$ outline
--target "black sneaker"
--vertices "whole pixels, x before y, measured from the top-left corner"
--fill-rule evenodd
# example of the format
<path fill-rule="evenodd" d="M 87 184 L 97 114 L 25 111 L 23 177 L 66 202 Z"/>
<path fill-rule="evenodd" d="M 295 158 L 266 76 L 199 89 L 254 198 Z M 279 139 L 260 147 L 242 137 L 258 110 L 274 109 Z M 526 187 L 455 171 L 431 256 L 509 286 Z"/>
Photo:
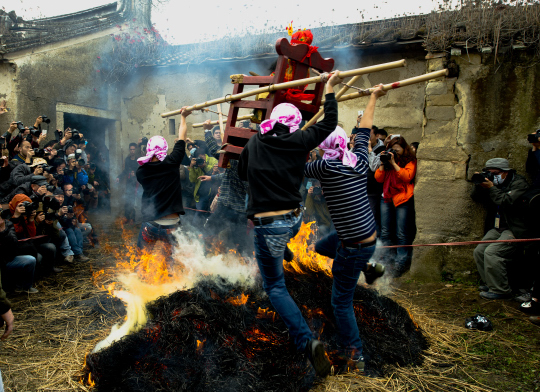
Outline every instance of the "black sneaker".
<path fill-rule="evenodd" d="M 284 260 L 288 262 L 291 262 L 294 258 L 294 253 L 290 250 L 288 246 L 286 246 L 284 254 Z"/>
<path fill-rule="evenodd" d="M 305 352 L 308 358 L 316 372 L 317 376 L 322 377 L 326 377 L 330 373 L 331 369 L 331 364 L 327 357 L 325 350 L 324 345 L 321 341 L 315 339 L 311 339 L 306 346 Z"/>
<path fill-rule="evenodd" d="M 379 263 L 372 262 L 370 267 L 365 270 L 364 273 L 366 283 L 371 285 L 374 281 L 384 275 L 385 271 L 385 266 Z"/>

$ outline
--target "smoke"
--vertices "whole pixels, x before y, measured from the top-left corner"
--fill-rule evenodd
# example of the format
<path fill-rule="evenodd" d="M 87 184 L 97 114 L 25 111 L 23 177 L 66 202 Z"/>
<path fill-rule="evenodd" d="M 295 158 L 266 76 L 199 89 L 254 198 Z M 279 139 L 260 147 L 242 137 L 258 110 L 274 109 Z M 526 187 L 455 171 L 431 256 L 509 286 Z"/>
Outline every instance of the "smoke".
<path fill-rule="evenodd" d="M 116 290 L 111 293 L 125 302 L 127 315 L 123 324 L 113 326 L 108 337 L 98 343 L 92 352 L 95 353 L 119 340 L 124 336 L 138 331 L 144 327 L 149 317 L 145 306 L 150 302 L 181 289 L 184 290 L 192 288 L 201 278 L 210 276 L 221 277 L 215 281 L 225 281 L 250 287 L 254 282 L 254 278 L 258 268 L 255 263 L 248 262 L 232 253 L 223 255 L 206 256 L 203 242 L 194 234 L 178 229 L 173 234 L 177 243 L 174 247 L 170 263 L 167 267 L 169 275 L 174 277 L 173 282 L 155 285 L 143 282 L 135 273 L 118 275 L 118 280 L 124 290 Z"/>

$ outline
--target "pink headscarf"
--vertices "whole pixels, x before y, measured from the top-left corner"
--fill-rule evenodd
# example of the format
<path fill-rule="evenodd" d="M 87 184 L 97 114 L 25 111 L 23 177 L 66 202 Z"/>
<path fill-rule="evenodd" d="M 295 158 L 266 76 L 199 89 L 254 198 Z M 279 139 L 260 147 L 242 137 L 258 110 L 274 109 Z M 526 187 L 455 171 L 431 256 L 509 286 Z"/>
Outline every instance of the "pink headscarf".
<path fill-rule="evenodd" d="M 273 109 L 269 120 L 263 121 L 260 126 L 262 135 L 272 130 L 277 122 L 287 126 L 290 128 L 290 134 L 298 130 L 300 122 L 302 121 L 302 117 L 300 112 L 297 107 L 291 104 L 287 103 L 283 103 L 278 105 Z"/>
<path fill-rule="evenodd" d="M 322 158 L 326 160 L 333 159 L 340 159 L 344 165 L 349 166 L 355 168 L 357 161 L 356 155 L 348 150 L 347 147 L 348 138 L 346 133 L 341 127 L 337 126 L 335 130 L 319 145 L 319 148 L 323 149 L 325 152 Z"/>
<path fill-rule="evenodd" d="M 142 166 L 144 164 L 149 162 L 154 156 L 161 161 L 163 161 L 167 155 L 168 145 L 167 141 L 161 136 L 153 136 L 148 140 L 146 156 L 137 159 L 138 163 Z"/>

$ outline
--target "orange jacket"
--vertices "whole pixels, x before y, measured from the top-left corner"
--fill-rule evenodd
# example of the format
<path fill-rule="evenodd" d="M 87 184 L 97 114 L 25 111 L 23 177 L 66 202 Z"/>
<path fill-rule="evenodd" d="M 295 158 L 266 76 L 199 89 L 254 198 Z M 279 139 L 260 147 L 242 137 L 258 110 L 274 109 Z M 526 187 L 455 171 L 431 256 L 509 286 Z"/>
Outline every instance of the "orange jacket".
<path fill-rule="evenodd" d="M 402 191 L 392 197 L 393 203 L 396 207 L 406 202 L 413 196 L 414 192 L 414 185 L 413 180 L 415 176 L 416 172 L 416 165 L 417 167 L 416 160 L 408 163 L 405 167 L 400 169 L 396 174 L 398 185 Z M 388 171 L 384 170 L 377 169 L 375 172 L 375 178 L 377 182 L 384 183 L 387 179 L 387 175 Z"/>

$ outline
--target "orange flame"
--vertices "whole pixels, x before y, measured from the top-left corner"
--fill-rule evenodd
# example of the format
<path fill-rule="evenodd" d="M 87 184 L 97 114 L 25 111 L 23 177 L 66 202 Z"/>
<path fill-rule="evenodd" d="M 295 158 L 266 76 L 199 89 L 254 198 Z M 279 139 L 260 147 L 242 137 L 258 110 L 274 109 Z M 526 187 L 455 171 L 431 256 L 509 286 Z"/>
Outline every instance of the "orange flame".
<path fill-rule="evenodd" d="M 231 297 L 225 301 L 229 303 L 238 306 L 246 304 L 249 296 L 242 293 L 242 294 L 237 297 Z"/>
<path fill-rule="evenodd" d="M 202 341 L 198 340 L 195 342 L 197 342 L 197 346 L 196 351 L 199 352 L 201 351 L 206 340 L 206 339 Z"/>
<path fill-rule="evenodd" d="M 312 234 L 311 226 L 316 222 L 312 222 L 308 223 L 303 223 L 297 235 L 291 241 L 288 245 L 295 256 L 293 261 L 289 262 L 284 262 L 284 267 L 287 271 L 302 274 L 304 269 L 308 269 L 314 271 L 323 271 L 327 276 L 332 276 L 332 260 L 326 257 L 316 253 L 312 247 L 307 245 Z"/>

